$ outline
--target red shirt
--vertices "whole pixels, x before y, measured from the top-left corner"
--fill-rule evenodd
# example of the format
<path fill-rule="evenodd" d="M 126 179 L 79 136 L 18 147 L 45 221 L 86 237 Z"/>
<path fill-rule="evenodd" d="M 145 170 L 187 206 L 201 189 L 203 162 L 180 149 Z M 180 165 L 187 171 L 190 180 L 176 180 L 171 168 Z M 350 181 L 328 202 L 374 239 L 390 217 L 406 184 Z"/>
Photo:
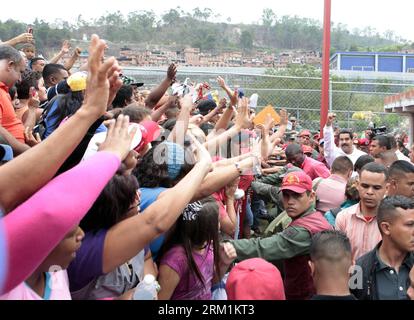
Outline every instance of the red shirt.
<path fill-rule="evenodd" d="M 17 117 L 14 110 L 12 103 L 11 98 L 8 92 L 9 89 L 4 83 L 0 82 L 0 125 L 13 135 L 19 142 L 25 143 L 24 132 L 24 127 L 22 122 Z"/>
<path fill-rule="evenodd" d="M 319 177 L 326 178 L 330 177 L 331 174 L 327 167 L 322 163 L 318 161 L 306 156 L 301 168 L 305 173 L 309 175 L 309 177 L 313 180 Z"/>

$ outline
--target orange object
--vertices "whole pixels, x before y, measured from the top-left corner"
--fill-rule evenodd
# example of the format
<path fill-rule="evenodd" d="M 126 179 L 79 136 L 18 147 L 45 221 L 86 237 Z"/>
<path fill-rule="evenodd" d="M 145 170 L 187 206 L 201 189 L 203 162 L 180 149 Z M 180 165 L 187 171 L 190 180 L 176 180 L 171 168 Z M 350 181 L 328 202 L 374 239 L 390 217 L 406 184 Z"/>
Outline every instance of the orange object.
<path fill-rule="evenodd" d="M 253 121 L 255 126 L 259 125 L 260 124 L 264 125 L 266 121 L 267 115 L 270 114 L 273 119 L 275 123 L 275 125 L 278 125 L 279 124 L 281 120 L 279 114 L 274 110 L 273 106 L 269 105 L 263 109 L 254 119 Z"/>

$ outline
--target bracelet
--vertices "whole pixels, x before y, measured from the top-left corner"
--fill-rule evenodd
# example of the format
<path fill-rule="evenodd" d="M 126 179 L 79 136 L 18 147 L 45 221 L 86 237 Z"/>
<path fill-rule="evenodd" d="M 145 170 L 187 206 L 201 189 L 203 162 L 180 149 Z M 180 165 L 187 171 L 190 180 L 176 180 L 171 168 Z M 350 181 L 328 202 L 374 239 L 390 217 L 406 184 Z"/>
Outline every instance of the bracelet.
<path fill-rule="evenodd" d="M 158 294 L 160 292 L 161 288 L 157 280 L 156 282 L 155 280 L 154 285 L 155 283 L 155 288 Z"/>
<path fill-rule="evenodd" d="M 240 166 L 240 163 L 235 163 L 235 166 L 239 173 L 239 175 L 242 175 L 243 173 L 243 171 Z"/>

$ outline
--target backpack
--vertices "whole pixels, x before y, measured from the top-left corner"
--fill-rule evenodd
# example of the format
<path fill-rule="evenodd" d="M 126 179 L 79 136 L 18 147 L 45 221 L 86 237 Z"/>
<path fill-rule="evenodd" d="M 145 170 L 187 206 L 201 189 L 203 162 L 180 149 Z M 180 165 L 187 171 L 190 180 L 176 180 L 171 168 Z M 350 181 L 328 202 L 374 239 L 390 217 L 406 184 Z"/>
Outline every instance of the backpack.
<path fill-rule="evenodd" d="M 50 111 L 50 110 L 56 101 L 60 96 L 61 95 L 57 95 L 54 97 L 46 104 L 42 113 L 39 121 L 37 125 L 33 128 L 33 132 L 35 133 L 39 133 L 40 136 L 42 140 L 44 139 L 44 135 L 46 131 L 46 121 L 45 121 Z"/>

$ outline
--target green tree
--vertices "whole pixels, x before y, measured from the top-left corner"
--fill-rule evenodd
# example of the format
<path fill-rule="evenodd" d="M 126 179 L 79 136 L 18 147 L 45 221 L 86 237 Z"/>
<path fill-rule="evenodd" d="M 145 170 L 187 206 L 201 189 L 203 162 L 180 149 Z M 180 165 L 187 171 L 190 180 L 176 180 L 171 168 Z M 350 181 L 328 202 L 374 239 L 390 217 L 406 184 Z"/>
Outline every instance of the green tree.
<path fill-rule="evenodd" d="M 248 31 L 246 31 L 246 30 L 242 32 L 240 38 L 240 46 L 245 50 L 249 50 L 253 48 L 253 38 L 252 34 Z"/>

